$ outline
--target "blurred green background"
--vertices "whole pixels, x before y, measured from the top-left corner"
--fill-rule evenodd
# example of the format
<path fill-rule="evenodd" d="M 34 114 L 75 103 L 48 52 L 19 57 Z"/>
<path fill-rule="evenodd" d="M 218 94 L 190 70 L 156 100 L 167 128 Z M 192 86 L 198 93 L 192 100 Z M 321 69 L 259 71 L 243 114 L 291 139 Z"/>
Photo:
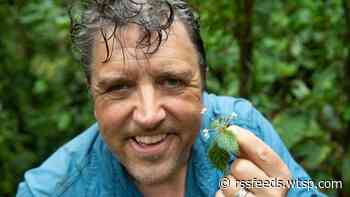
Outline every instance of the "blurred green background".
<path fill-rule="evenodd" d="M 305 168 L 316 181 L 330 179 L 343 181 L 343 189 L 327 189 L 323 191 L 332 196 L 350 196 L 350 79 L 350 0 L 287 0 L 283 1 L 225 0 L 192 0 L 191 3 L 200 14 L 203 37 L 206 45 L 210 67 L 209 78 L 207 83 L 209 91 L 214 93 L 248 98 L 261 111 L 270 119 L 297 161 Z M 60 146 L 94 122 L 92 104 L 85 84 L 82 69 L 72 54 L 69 32 L 69 19 L 63 2 L 59 0 L 0 0 L 0 176 L 0 196 L 13 196 L 25 171 L 38 165 Z"/>

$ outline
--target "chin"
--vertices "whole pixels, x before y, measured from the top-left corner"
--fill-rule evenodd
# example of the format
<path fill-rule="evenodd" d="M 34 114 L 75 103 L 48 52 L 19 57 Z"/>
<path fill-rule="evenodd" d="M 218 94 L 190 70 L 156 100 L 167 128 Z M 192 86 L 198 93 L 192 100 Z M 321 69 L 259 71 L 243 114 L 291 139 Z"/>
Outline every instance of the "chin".
<path fill-rule="evenodd" d="M 160 164 L 138 165 L 134 165 L 126 167 L 126 170 L 127 168 L 129 174 L 140 184 L 147 185 L 158 185 L 164 183 L 170 179 L 179 172 L 179 171 L 183 165 L 182 165 L 177 161 L 167 161 Z"/>
<path fill-rule="evenodd" d="M 184 155 L 189 155 L 188 152 L 187 154 L 179 156 L 175 159 L 175 158 L 168 159 L 164 161 L 164 160 L 159 163 L 155 162 L 146 162 L 140 163 L 134 162 L 124 165 L 127 170 L 129 174 L 138 184 L 147 185 L 159 185 L 167 182 L 173 178 L 174 176 L 178 175 L 181 170 L 186 166 L 188 158 Z"/>

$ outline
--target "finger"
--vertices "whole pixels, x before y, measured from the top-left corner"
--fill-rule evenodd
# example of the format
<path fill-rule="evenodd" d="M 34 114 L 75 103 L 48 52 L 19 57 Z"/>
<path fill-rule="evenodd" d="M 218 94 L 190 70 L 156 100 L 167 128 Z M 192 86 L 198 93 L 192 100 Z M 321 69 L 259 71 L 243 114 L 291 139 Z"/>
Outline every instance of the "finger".
<path fill-rule="evenodd" d="M 231 173 L 234 177 L 235 179 L 240 180 L 250 180 L 254 178 L 259 179 L 265 180 L 266 179 L 270 179 L 270 177 L 266 175 L 264 171 L 257 166 L 252 162 L 246 159 L 238 158 L 233 163 L 231 167 Z"/>
<path fill-rule="evenodd" d="M 241 189 L 239 185 L 238 183 L 237 185 L 237 180 L 231 175 L 229 175 L 225 177 L 224 176 L 220 183 L 220 190 L 222 190 L 225 197 L 226 196 L 233 196 Z M 224 182 L 226 184 L 221 184 Z"/>
<path fill-rule="evenodd" d="M 240 149 L 240 156 L 249 160 L 256 164 L 259 168 L 263 170 L 267 176 L 285 179 L 289 179 L 291 177 L 288 168 L 280 158 L 270 147 L 248 130 L 242 128 L 234 125 L 233 125 L 228 128 L 235 133 Z"/>
<path fill-rule="evenodd" d="M 236 180 L 240 181 L 240 186 L 256 194 L 261 194 L 261 196 L 277 196 L 274 194 L 283 193 L 283 190 L 278 188 L 272 187 L 274 185 L 268 185 L 273 182 L 270 182 L 271 178 L 266 175 L 261 169 L 252 162 L 248 160 L 239 158 L 235 160 L 231 167 L 231 173 L 234 177 Z"/>
<path fill-rule="evenodd" d="M 227 197 L 236 196 L 236 195 L 241 189 L 240 185 L 239 184 L 235 178 L 231 175 L 229 175 L 225 177 L 222 179 L 226 179 L 226 183 L 227 183 L 224 188 L 221 184 L 220 187 L 220 189 L 225 197 Z M 253 193 L 249 192 L 248 193 L 245 197 L 255 197 L 255 195 Z M 220 193 L 219 195 L 221 195 Z"/>

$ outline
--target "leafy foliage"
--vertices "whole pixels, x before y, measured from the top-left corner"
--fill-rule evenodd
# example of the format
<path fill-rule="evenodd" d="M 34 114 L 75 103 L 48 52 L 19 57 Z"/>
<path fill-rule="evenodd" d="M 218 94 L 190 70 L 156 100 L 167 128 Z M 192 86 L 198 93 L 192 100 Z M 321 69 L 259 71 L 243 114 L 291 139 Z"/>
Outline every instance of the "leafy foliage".
<path fill-rule="evenodd" d="M 252 24 L 253 56 L 250 68 L 250 75 L 249 100 L 270 119 L 295 158 L 309 173 L 315 181 L 328 179 L 337 180 L 343 180 L 343 189 L 326 189 L 322 190 L 331 196 L 348 196 L 350 186 L 348 161 L 350 149 L 348 142 L 350 130 L 349 113 L 350 98 L 349 91 L 348 71 L 350 67 L 349 58 L 350 49 L 349 40 L 349 23 L 346 19 L 349 12 L 349 2 L 344 0 L 320 1 L 262 1 L 254 1 L 254 7 L 252 15 Z M 242 52 L 238 34 L 245 30 L 239 25 L 244 10 L 242 3 L 249 7 L 248 0 L 215 1 L 210 0 L 202 1 L 194 0 L 193 4 L 201 13 L 202 27 L 210 64 L 208 87 L 209 91 L 233 96 L 240 96 L 241 57 Z"/>
<path fill-rule="evenodd" d="M 350 71 L 350 44 L 349 0 L 319 0 L 309 1 L 301 0 L 285 1 L 219 0 L 190 0 L 194 7 L 200 11 L 202 32 L 206 45 L 210 67 L 207 85 L 210 92 L 227 95 L 248 97 L 258 109 L 270 119 L 295 158 L 310 174 L 316 181 L 326 179 L 343 180 L 343 189 L 324 189 L 331 196 L 350 196 L 350 147 L 348 141 L 350 137 L 350 84 L 348 78 Z M 0 196 L 12 196 L 25 171 L 38 165 L 56 149 L 94 121 L 91 103 L 80 66 L 73 58 L 69 38 L 69 19 L 62 1 L 56 0 L 9 0 L 0 2 L 1 31 L 0 37 L 0 170 L 2 177 L 0 181 Z M 252 13 L 245 13 L 245 5 L 252 9 Z M 251 44 L 246 45 L 244 40 Z M 245 79 L 243 84 L 241 77 Z"/>
<path fill-rule="evenodd" d="M 77 134 L 93 122 L 92 110 L 88 93 L 79 64 L 72 58 L 69 41 L 69 20 L 65 11 L 59 1 L 23 1 L 0 3 L 1 26 L 3 30 L 0 35 L 0 148 L 0 170 L 2 177 L 0 181 L 0 196 L 13 196 L 19 182 L 23 177 L 24 171 L 37 166 L 63 143 Z"/>

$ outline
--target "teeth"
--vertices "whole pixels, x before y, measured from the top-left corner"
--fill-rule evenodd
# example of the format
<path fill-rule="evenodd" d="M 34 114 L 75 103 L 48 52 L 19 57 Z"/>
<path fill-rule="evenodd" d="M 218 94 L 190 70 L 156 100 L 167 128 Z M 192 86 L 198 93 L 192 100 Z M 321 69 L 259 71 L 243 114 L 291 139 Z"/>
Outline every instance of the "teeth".
<path fill-rule="evenodd" d="M 166 136 L 166 134 L 159 134 L 161 135 L 149 136 L 136 136 L 135 138 L 138 143 L 147 144 L 152 144 L 157 143 L 163 140 Z"/>

